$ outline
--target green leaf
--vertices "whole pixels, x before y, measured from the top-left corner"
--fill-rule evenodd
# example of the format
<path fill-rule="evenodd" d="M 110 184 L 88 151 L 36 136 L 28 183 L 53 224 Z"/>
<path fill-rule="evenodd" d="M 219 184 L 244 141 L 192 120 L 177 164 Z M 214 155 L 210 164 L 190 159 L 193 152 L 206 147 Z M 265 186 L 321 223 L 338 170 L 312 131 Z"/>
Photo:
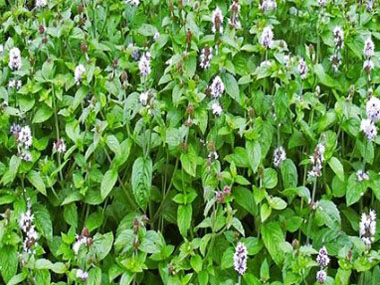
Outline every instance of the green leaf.
<path fill-rule="evenodd" d="M 15 178 L 17 174 L 18 170 L 19 167 L 21 163 L 21 159 L 18 156 L 14 155 L 11 158 L 10 162 L 9 167 L 3 176 L 1 181 L 2 183 L 2 184 L 6 185 L 12 182 Z"/>
<path fill-rule="evenodd" d="M 344 181 L 344 169 L 342 163 L 335 157 L 331 157 L 328 162 L 328 163 L 331 168 L 335 173 L 341 181 Z"/>
<path fill-rule="evenodd" d="M 97 261 L 101 261 L 102 260 L 108 255 L 112 248 L 113 242 L 113 232 L 109 232 L 105 234 L 100 234 L 98 233 L 94 236 L 93 241 L 92 247 L 94 248 L 97 260 Z"/>
<path fill-rule="evenodd" d="M 113 169 L 109 169 L 105 174 L 102 179 L 101 186 L 101 196 L 103 200 L 107 197 L 112 190 L 117 180 L 118 176 L 117 170 Z"/>
<path fill-rule="evenodd" d="M 0 250 L 0 270 L 4 281 L 7 282 L 14 276 L 16 275 L 18 266 L 18 255 L 16 247 L 8 245 L 4 245 Z"/>
<path fill-rule="evenodd" d="M 259 142 L 255 142 L 247 141 L 246 144 L 247 153 L 249 162 L 249 164 L 253 172 L 256 173 L 261 161 L 261 152 L 262 152 L 260 143 Z"/>
<path fill-rule="evenodd" d="M 243 102 L 242 101 L 240 98 L 239 87 L 237 82 L 234 76 L 228 73 L 224 73 L 221 77 L 226 89 L 227 94 L 241 105 L 242 105 Z"/>
<path fill-rule="evenodd" d="M 232 247 L 228 247 L 223 253 L 222 259 L 221 262 L 221 269 L 224 270 L 232 267 L 233 266 L 233 262 L 234 250 Z"/>
<path fill-rule="evenodd" d="M 135 161 L 133 165 L 132 172 L 132 189 L 137 203 L 141 209 L 145 210 L 149 201 L 150 197 L 152 177 L 152 162 L 150 158 L 139 157 Z"/>
<path fill-rule="evenodd" d="M 284 258 L 284 254 L 278 245 L 285 241 L 285 238 L 283 233 L 279 222 L 269 222 L 271 223 L 263 224 L 262 227 L 262 235 L 264 244 L 268 251 L 271 256 L 277 265 L 281 264 Z"/>
<path fill-rule="evenodd" d="M 40 123 L 44 122 L 50 118 L 53 114 L 53 110 L 45 104 L 43 104 L 37 111 L 33 118 L 32 124 L 33 123 Z"/>
<path fill-rule="evenodd" d="M 267 200 L 269 204 L 271 207 L 272 208 L 276 210 L 282 210 L 286 208 L 287 204 L 284 200 L 278 197 L 267 197 Z"/>
<path fill-rule="evenodd" d="M 348 179 L 346 195 L 346 202 L 347 206 L 349 206 L 359 201 L 361 196 L 365 193 L 366 189 L 365 183 L 359 183 L 356 178 L 356 174 L 352 173 Z"/>
<path fill-rule="evenodd" d="M 34 214 L 35 220 L 34 220 L 36 228 L 37 228 L 38 232 L 48 240 L 52 240 L 53 236 L 53 230 L 51 218 L 49 212 L 45 206 L 39 204 L 35 204 L 32 208 Z"/>
<path fill-rule="evenodd" d="M 317 76 L 319 80 L 322 84 L 327 86 L 329 87 L 333 87 L 335 86 L 335 82 L 329 75 L 325 73 L 323 66 L 320 64 L 318 64 L 314 66 L 314 71 Z"/>
<path fill-rule="evenodd" d="M 263 179 L 263 187 L 270 189 L 274 188 L 277 184 L 278 180 L 277 176 L 277 172 L 274 169 L 270 168 L 266 168 L 265 170 L 264 168 Z"/>
<path fill-rule="evenodd" d="M 234 199 L 240 206 L 253 215 L 255 215 L 257 210 L 255 201 L 253 195 L 253 193 L 247 189 L 242 187 L 236 187 L 232 193 L 233 193 Z"/>
<path fill-rule="evenodd" d="M 27 178 L 32 185 L 41 193 L 46 196 L 47 195 L 46 190 L 45 184 L 40 175 L 37 171 L 33 170 L 32 170 L 27 174 Z"/>
<path fill-rule="evenodd" d="M 109 148 L 114 152 L 117 157 L 119 157 L 123 154 L 121 152 L 121 147 L 119 142 L 115 136 L 111 135 L 110 134 L 107 138 L 106 142 Z"/>
<path fill-rule="evenodd" d="M 288 188 L 297 187 L 298 177 L 297 169 L 295 165 L 291 159 L 287 159 L 281 163 L 281 173 L 283 181 L 284 187 L 284 188 Z"/>
<path fill-rule="evenodd" d="M 187 151 L 189 152 L 183 153 L 181 154 L 180 158 L 182 166 L 186 172 L 190 175 L 194 177 L 196 176 L 196 169 L 197 163 L 196 165 L 197 157 L 197 156 L 195 152 L 191 150 Z"/>
<path fill-rule="evenodd" d="M 189 205 L 180 205 L 178 206 L 177 217 L 177 222 L 179 230 L 182 236 L 186 237 L 188 229 L 189 229 L 191 225 L 192 213 L 192 208 L 191 204 L 187 204 Z"/>
<path fill-rule="evenodd" d="M 262 223 L 263 221 L 264 223 L 271 214 L 272 210 L 272 209 L 267 203 L 263 203 L 261 206 L 260 211 L 260 215 Z"/>

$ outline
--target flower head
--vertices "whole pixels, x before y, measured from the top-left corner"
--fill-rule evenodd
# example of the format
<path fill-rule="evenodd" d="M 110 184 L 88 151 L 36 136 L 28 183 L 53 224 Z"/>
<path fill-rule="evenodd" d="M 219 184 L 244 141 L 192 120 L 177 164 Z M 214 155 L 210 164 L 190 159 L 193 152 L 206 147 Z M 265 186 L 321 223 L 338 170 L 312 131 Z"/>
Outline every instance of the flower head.
<path fill-rule="evenodd" d="M 64 139 L 62 139 L 58 138 L 56 142 L 53 143 L 53 148 L 56 152 L 61 153 L 67 152 L 66 151 L 66 145 L 64 141 Z"/>
<path fill-rule="evenodd" d="M 278 7 L 277 6 L 276 0 L 263 0 L 260 6 L 260 9 L 264 12 L 271 11 L 269 10 L 274 10 Z"/>
<path fill-rule="evenodd" d="M 211 107 L 212 109 L 212 113 L 217 116 L 220 116 L 223 110 L 219 102 L 217 101 L 213 103 Z"/>
<path fill-rule="evenodd" d="M 34 220 L 34 216 L 31 211 L 31 205 L 30 200 L 28 197 L 27 204 L 27 211 L 21 215 L 19 222 L 20 227 L 22 231 L 25 235 L 25 238 L 23 244 L 23 248 L 25 252 L 29 254 L 33 253 L 32 248 L 37 242 L 38 237 L 38 233 L 36 232 L 35 227 L 33 223 Z"/>
<path fill-rule="evenodd" d="M 239 275 L 243 275 L 245 272 L 247 268 L 247 253 L 248 255 L 247 249 L 244 243 L 239 242 L 236 247 L 233 259 L 234 261 L 234 267 L 235 271 L 237 271 Z"/>
<path fill-rule="evenodd" d="M 263 47 L 267 48 L 271 48 L 273 39 L 273 32 L 271 27 L 268 26 L 263 29 L 260 39 L 260 43 Z"/>
<path fill-rule="evenodd" d="M 210 66 L 211 60 L 213 55 L 212 52 L 212 47 L 207 47 L 207 46 L 203 48 L 200 57 L 200 67 L 203 69 L 208 69 Z"/>
<path fill-rule="evenodd" d="M 310 156 L 310 161 L 312 165 L 312 170 L 308 172 L 309 177 L 317 177 L 321 176 L 322 172 L 322 166 L 324 161 L 324 157 L 325 147 L 322 143 L 318 143 L 316 147 L 312 156 Z"/>
<path fill-rule="evenodd" d="M 337 49 L 342 49 L 344 45 L 344 33 L 342 28 L 338 26 L 334 28 L 333 33 L 335 45 Z"/>
<path fill-rule="evenodd" d="M 307 77 L 308 72 L 308 68 L 306 63 L 304 59 L 302 57 L 299 61 L 298 68 L 299 73 L 301 78 L 304 79 Z"/>
<path fill-rule="evenodd" d="M 139 68 L 141 76 L 148 76 L 151 72 L 150 58 L 150 54 L 151 53 L 147 52 L 141 56 L 139 63 Z"/>
<path fill-rule="evenodd" d="M 360 231 L 360 236 L 367 247 L 370 247 L 373 242 L 374 242 L 374 238 L 376 230 L 376 214 L 374 210 L 370 210 L 368 216 L 366 213 L 362 213 L 361 220 L 359 225 Z"/>
<path fill-rule="evenodd" d="M 365 135 L 368 140 L 372 141 L 377 135 L 377 129 L 374 123 L 371 119 L 362 119 L 360 127 L 360 129 Z"/>
<path fill-rule="evenodd" d="M 322 269 L 318 271 L 316 275 L 316 278 L 319 283 L 324 283 L 326 281 L 327 275 L 326 271 Z"/>
<path fill-rule="evenodd" d="M 373 96 L 372 95 L 368 101 L 367 101 L 366 105 L 366 109 L 367 117 L 373 121 L 374 122 L 376 122 L 380 120 L 380 99 L 377 98 Z"/>
<path fill-rule="evenodd" d="M 329 0 L 318 0 L 318 5 L 322 7 L 326 5 L 328 1 Z"/>
<path fill-rule="evenodd" d="M 364 44 L 364 48 L 363 52 L 365 56 L 366 57 L 368 58 L 373 56 L 374 54 L 375 45 L 374 44 L 371 38 L 372 37 L 368 37 L 365 42 Z"/>
<path fill-rule="evenodd" d="M 239 20 L 239 16 L 240 8 L 239 0 L 233 0 L 233 1 L 230 7 L 230 15 L 231 15 L 228 21 L 230 27 L 237 29 L 239 29 L 241 28 L 241 24 Z"/>
<path fill-rule="evenodd" d="M 342 61 L 340 55 L 340 53 L 338 52 L 334 54 L 330 57 L 330 62 L 331 62 L 333 70 L 335 71 L 333 72 L 337 72 L 339 69 L 340 64 L 341 66 Z"/>
<path fill-rule="evenodd" d="M 217 98 L 221 97 L 225 89 L 224 84 L 220 77 L 221 76 L 216 76 L 213 81 L 210 87 L 211 91 L 211 94 L 213 98 Z"/>
<path fill-rule="evenodd" d="M 31 134 L 31 130 L 29 126 L 26 125 L 21 128 L 19 133 L 18 134 L 18 142 L 21 144 L 26 148 L 24 149 L 29 149 L 29 148 L 32 144 L 32 140 L 33 138 Z"/>
<path fill-rule="evenodd" d="M 82 81 L 82 77 L 86 70 L 83 64 L 79 64 L 75 69 L 74 74 L 74 80 L 77 85 Z"/>
<path fill-rule="evenodd" d="M 322 247 L 319 252 L 316 260 L 320 267 L 327 267 L 330 262 L 330 258 L 328 256 L 328 252 L 326 248 L 324 247 Z"/>
<path fill-rule="evenodd" d="M 364 171 L 360 169 L 360 171 L 359 169 L 356 173 L 357 180 L 360 182 L 364 180 L 368 180 L 367 181 L 369 180 L 369 176 L 367 172 L 364 172 Z"/>
<path fill-rule="evenodd" d="M 84 271 L 81 269 L 77 269 L 76 272 L 76 277 L 82 281 L 82 282 L 86 282 L 88 278 L 88 272 Z"/>
<path fill-rule="evenodd" d="M 277 147 L 274 151 L 273 158 L 273 162 L 275 166 L 275 167 L 279 167 L 284 160 L 286 160 L 286 153 L 283 147 L 281 146 L 279 147 Z"/>
<path fill-rule="evenodd" d="M 35 4 L 36 8 L 42 8 L 46 6 L 47 5 L 47 1 L 45 0 L 36 0 Z"/>
<path fill-rule="evenodd" d="M 138 6 L 140 3 L 140 1 L 138 0 L 126 0 L 126 3 L 134 6 Z"/>
<path fill-rule="evenodd" d="M 221 9 L 218 7 L 213 11 L 212 16 L 212 23 L 213 21 L 212 32 L 215 33 L 223 33 L 223 15 Z"/>
<path fill-rule="evenodd" d="M 21 69 L 22 63 L 21 58 L 21 54 L 20 50 L 16 47 L 15 47 L 11 49 L 9 53 L 9 67 L 13 70 L 17 70 Z"/>
<path fill-rule="evenodd" d="M 370 59 L 368 59 L 364 61 L 363 66 L 364 71 L 368 74 L 372 72 L 370 71 L 372 71 L 374 67 L 374 62 Z"/>

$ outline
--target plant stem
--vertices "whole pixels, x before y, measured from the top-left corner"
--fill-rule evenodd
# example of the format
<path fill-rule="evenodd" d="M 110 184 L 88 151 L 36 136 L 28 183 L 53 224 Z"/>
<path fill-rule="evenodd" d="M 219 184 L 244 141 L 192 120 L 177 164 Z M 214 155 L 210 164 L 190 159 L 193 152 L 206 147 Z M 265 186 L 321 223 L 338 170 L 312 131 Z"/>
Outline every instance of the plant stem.
<path fill-rule="evenodd" d="M 307 231 L 307 236 L 306 243 L 308 246 L 310 237 L 311 223 L 314 214 L 314 210 L 312 208 L 311 212 L 312 211 L 309 216 L 308 226 Z M 312 197 L 312 201 L 311 204 L 313 208 L 314 206 L 315 196 L 317 183 L 317 179 L 316 177 L 313 183 Z"/>

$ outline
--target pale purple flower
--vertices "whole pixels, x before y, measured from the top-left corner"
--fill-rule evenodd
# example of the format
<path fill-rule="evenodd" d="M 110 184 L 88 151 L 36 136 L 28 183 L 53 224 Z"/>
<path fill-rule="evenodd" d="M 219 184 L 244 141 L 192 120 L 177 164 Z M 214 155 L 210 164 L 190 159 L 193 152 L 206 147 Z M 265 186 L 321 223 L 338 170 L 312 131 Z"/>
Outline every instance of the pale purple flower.
<path fill-rule="evenodd" d="M 56 152 L 61 153 L 67 152 L 66 151 L 66 145 L 64 139 L 57 139 L 57 141 L 53 143 L 53 148 Z"/>
<path fill-rule="evenodd" d="M 370 210 L 368 216 L 366 213 L 362 213 L 360 224 L 359 223 L 360 230 L 359 234 L 363 241 L 366 245 L 369 248 L 374 241 L 374 238 L 376 230 L 376 214 L 374 210 Z"/>
<path fill-rule="evenodd" d="M 322 269 L 318 271 L 316 275 L 316 278 L 319 283 L 324 283 L 326 281 L 327 275 L 326 271 Z"/>
<path fill-rule="evenodd" d="M 276 0 L 263 0 L 260 6 L 260 9 L 265 12 L 272 10 L 274 10 L 278 7 L 277 6 Z"/>
<path fill-rule="evenodd" d="M 273 39 L 273 32 L 271 27 L 268 26 L 263 29 L 260 39 L 260 43 L 263 47 L 267 48 L 271 48 Z"/>
<path fill-rule="evenodd" d="M 280 166 L 282 162 L 286 160 L 286 154 L 285 149 L 281 146 L 280 146 L 276 148 L 273 155 L 273 162 L 276 168 Z"/>
<path fill-rule="evenodd" d="M 200 67 L 203 69 L 208 69 L 210 66 L 211 60 L 213 55 L 212 52 L 212 48 L 207 46 L 203 48 L 200 57 Z"/>
<path fill-rule="evenodd" d="M 344 45 L 344 33 L 342 28 L 338 26 L 334 28 L 333 33 L 335 45 L 337 49 L 342 49 Z"/>
<path fill-rule="evenodd" d="M 35 4 L 36 8 L 42 8 L 46 6 L 47 5 L 47 1 L 45 0 L 36 0 Z"/>
<path fill-rule="evenodd" d="M 245 272 L 247 269 L 247 253 L 248 255 L 247 249 L 244 243 L 239 242 L 236 247 L 233 259 L 234 261 L 234 268 L 237 273 L 242 276 Z"/>
<path fill-rule="evenodd" d="M 139 66 L 140 74 L 143 76 L 148 76 L 151 72 L 150 55 L 149 51 L 148 53 L 147 51 L 146 53 L 142 55 L 139 62 Z"/>
<path fill-rule="evenodd" d="M 360 169 L 360 171 L 359 169 L 356 173 L 357 180 L 360 182 L 364 180 L 368 180 L 367 181 L 369 180 L 369 176 L 367 172 L 364 172 L 364 171 Z"/>
<path fill-rule="evenodd" d="M 312 170 L 308 172 L 309 177 L 313 178 L 318 177 L 322 175 L 322 168 L 324 160 L 324 158 L 325 146 L 321 143 L 319 143 L 316 147 L 312 156 L 310 156 L 310 161 L 312 165 Z"/>
<path fill-rule="evenodd" d="M 367 117 L 376 123 L 376 122 L 380 120 L 380 99 L 377 98 L 373 96 L 371 96 L 367 102 L 366 105 L 366 109 Z"/>
<path fill-rule="evenodd" d="M 21 54 L 20 50 L 16 47 L 15 47 L 11 49 L 9 53 L 9 67 L 13 70 L 17 70 L 21 69 L 22 64 L 21 55 Z"/>
<path fill-rule="evenodd" d="M 304 59 L 302 58 L 300 58 L 298 66 L 298 70 L 301 78 L 304 79 L 307 77 L 308 71 L 308 67 Z"/>
<path fill-rule="evenodd" d="M 74 80 L 77 85 L 81 83 L 82 77 L 86 70 L 83 64 L 79 64 L 75 69 L 74 74 Z"/>
<path fill-rule="evenodd" d="M 212 31 L 214 34 L 218 32 L 219 34 L 223 33 L 223 15 L 221 9 L 218 7 L 213 11 L 212 16 L 212 23 L 213 21 Z"/>
<path fill-rule="evenodd" d="M 318 255 L 316 260 L 320 267 L 327 267 L 330 262 L 330 258 L 328 256 L 328 252 L 326 248 L 324 247 L 322 247 L 319 251 Z"/>
<path fill-rule="evenodd" d="M 77 269 L 76 272 L 76 277 L 80 279 L 82 282 L 86 282 L 88 278 L 88 272 L 84 271 L 81 269 Z"/>
<path fill-rule="evenodd" d="M 212 109 L 212 113 L 217 116 L 220 116 L 223 110 L 219 102 L 217 101 L 213 103 L 211 107 Z"/>
<path fill-rule="evenodd" d="M 211 91 L 211 94 L 213 98 L 217 98 L 221 97 L 225 89 L 224 84 L 220 77 L 221 76 L 216 76 L 213 81 L 210 87 Z"/>
<path fill-rule="evenodd" d="M 230 6 L 230 15 L 231 15 L 228 21 L 229 25 L 234 28 L 236 29 L 240 29 L 241 28 L 241 24 L 239 20 L 240 7 L 239 0 L 233 0 L 232 4 Z"/>
<path fill-rule="evenodd" d="M 371 119 L 362 119 L 360 127 L 360 129 L 365 135 L 367 139 L 371 141 L 372 140 L 377 136 L 377 129 L 374 123 Z"/>
<path fill-rule="evenodd" d="M 374 54 L 375 46 L 371 38 L 372 37 L 368 37 L 365 42 L 364 45 L 364 51 L 363 49 L 364 56 L 368 58 L 373 56 Z"/>

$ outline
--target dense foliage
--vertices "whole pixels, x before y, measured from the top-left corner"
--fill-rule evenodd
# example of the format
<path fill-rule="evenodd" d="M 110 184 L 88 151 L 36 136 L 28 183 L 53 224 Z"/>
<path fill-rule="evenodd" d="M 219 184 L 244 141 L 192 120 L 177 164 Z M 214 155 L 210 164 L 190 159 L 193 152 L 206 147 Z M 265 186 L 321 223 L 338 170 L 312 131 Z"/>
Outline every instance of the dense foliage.
<path fill-rule="evenodd" d="M 380 212 L 380 138 L 377 134 L 377 124 L 380 119 L 379 56 L 375 46 L 380 46 L 380 8 L 374 0 L 231 0 L 225 1 L 203 0 L 82 0 L 0 0 L 0 184 L 0 284 L 315 284 L 380 284 L 380 260 L 376 212 Z"/>

